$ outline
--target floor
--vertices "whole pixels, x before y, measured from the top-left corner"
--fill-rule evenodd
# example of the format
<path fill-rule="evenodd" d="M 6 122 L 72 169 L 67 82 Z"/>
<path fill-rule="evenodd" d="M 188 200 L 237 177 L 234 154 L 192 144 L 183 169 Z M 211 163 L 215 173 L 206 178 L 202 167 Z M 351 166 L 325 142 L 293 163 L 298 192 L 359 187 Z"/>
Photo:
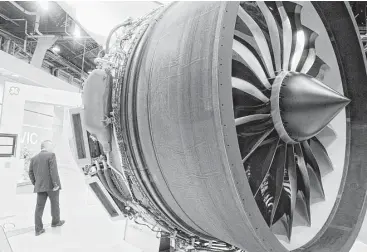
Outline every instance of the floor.
<path fill-rule="evenodd" d="M 1 177 L 0 189 L 4 190 L 0 193 L 1 205 L 5 207 L 0 207 L 0 224 L 4 229 L 12 248 L 13 252 L 77 252 L 84 251 L 95 252 L 99 251 L 110 252 L 126 251 L 133 252 L 140 252 L 143 251 L 123 240 L 126 222 L 122 220 L 114 222 L 110 220 L 102 207 L 85 185 L 83 175 L 75 169 L 64 167 L 60 167 L 60 175 L 63 187 L 60 196 L 61 217 L 66 220 L 65 226 L 57 228 L 51 228 L 50 225 L 51 220 L 49 203 L 47 203 L 44 215 L 44 224 L 47 232 L 38 237 L 34 236 L 33 214 L 36 199 L 35 194 L 21 194 L 15 195 L 14 190 L 9 190 L 9 188 L 15 189 L 11 182 L 18 175 L 8 173 Z M 8 178 L 3 184 L 3 178 L 7 177 Z M 4 187 L 8 188 L 6 193 Z"/>
<path fill-rule="evenodd" d="M 66 166 L 61 166 L 59 170 L 63 188 L 60 195 L 60 202 L 62 219 L 66 219 L 66 224 L 58 228 L 51 228 L 50 225 L 51 220 L 49 203 L 47 203 L 44 215 L 44 224 L 47 232 L 38 237 L 34 237 L 33 215 L 36 197 L 34 193 L 22 194 L 16 194 L 14 183 L 21 174 L 4 169 L 4 165 L 0 164 L 0 252 L 78 252 L 82 251 L 95 252 L 117 252 L 121 251 L 136 252 L 153 252 L 158 251 L 159 242 L 154 238 L 156 237 L 140 226 L 134 226 L 130 222 L 126 228 L 126 223 L 123 219 L 114 222 L 110 220 L 102 207 L 95 197 L 89 190 L 84 182 L 83 175 L 74 168 Z M 350 252 L 363 252 L 367 251 L 367 246 L 358 240 Z M 2 246 L 7 246 L 7 242 L 3 239 L 1 227 L 5 230 L 5 234 L 11 247 L 12 251 L 1 247 Z M 366 232 L 366 223 L 364 223 L 361 233 L 360 241 Z M 140 242 L 144 239 L 144 243 Z M 125 228 L 127 231 L 125 235 Z"/>

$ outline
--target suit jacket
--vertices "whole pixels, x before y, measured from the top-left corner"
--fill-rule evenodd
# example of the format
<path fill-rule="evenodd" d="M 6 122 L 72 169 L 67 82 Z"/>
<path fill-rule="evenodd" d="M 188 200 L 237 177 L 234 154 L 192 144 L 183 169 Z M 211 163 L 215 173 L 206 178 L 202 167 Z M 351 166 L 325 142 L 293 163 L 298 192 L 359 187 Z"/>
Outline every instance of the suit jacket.
<path fill-rule="evenodd" d="M 29 176 L 34 187 L 34 193 L 52 191 L 54 187 L 59 186 L 61 190 L 61 185 L 57 166 L 56 157 L 54 153 L 49 152 L 42 150 L 39 154 L 33 157 L 30 162 L 29 172 Z"/>

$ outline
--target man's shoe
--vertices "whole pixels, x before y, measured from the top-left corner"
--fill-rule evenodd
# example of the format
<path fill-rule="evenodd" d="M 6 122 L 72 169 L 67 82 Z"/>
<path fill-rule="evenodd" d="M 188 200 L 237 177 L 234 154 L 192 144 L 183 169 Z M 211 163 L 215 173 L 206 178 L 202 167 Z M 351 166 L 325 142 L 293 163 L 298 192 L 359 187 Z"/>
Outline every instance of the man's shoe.
<path fill-rule="evenodd" d="M 62 220 L 60 221 L 56 224 L 52 224 L 51 227 L 57 227 L 61 226 L 65 224 L 65 220 Z"/>
<path fill-rule="evenodd" d="M 36 232 L 35 235 L 38 236 L 44 233 L 45 233 L 45 229 L 41 229 L 41 230 Z"/>

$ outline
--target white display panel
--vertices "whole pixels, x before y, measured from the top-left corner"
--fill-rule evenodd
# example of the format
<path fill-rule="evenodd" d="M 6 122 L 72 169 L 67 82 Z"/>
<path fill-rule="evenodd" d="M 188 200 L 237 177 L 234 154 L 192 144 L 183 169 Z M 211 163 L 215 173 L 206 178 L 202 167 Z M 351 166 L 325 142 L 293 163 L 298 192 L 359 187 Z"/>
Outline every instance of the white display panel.
<path fill-rule="evenodd" d="M 10 157 L 15 155 L 16 145 L 16 141 L 17 137 L 16 135 L 6 134 L 0 134 L 0 157 Z"/>

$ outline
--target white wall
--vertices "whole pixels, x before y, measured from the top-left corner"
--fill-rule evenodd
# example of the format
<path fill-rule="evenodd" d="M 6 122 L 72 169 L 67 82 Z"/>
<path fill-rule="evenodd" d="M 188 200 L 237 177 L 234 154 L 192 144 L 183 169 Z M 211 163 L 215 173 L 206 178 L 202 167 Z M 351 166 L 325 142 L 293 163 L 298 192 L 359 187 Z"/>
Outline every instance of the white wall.
<path fill-rule="evenodd" d="M 40 145 L 42 141 L 47 140 L 53 140 L 54 131 L 53 126 L 55 115 L 54 110 L 55 106 L 51 104 L 32 102 L 26 101 L 25 103 L 24 110 L 23 125 L 19 143 L 21 149 L 25 147 L 34 155 L 38 153 L 40 149 Z"/>
<path fill-rule="evenodd" d="M 4 91 L 3 98 L 2 115 L 0 125 L 0 132 L 3 133 L 16 134 L 20 135 L 23 127 L 24 107 L 26 101 L 36 102 L 71 107 L 76 107 L 81 106 L 81 94 L 79 93 L 65 91 L 26 85 L 5 81 L 4 84 Z M 11 92 L 12 89 L 17 89 L 20 91 L 17 95 Z"/>

